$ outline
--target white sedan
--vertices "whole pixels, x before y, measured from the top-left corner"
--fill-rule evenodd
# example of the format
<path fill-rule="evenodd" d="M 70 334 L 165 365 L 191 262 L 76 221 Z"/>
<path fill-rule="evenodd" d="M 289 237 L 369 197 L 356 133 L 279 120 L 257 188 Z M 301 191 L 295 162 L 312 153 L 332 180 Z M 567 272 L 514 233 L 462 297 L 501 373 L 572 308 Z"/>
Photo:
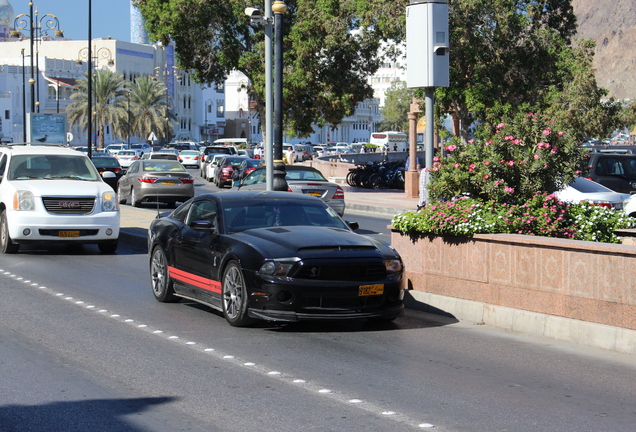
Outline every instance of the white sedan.
<path fill-rule="evenodd" d="M 616 192 L 600 184 L 585 178 L 577 178 L 565 188 L 555 193 L 556 197 L 563 202 L 574 203 L 587 202 L 598 205 L 619 210 L 623 210 L 623 202 L 630 197 L 630 195 Z"/>

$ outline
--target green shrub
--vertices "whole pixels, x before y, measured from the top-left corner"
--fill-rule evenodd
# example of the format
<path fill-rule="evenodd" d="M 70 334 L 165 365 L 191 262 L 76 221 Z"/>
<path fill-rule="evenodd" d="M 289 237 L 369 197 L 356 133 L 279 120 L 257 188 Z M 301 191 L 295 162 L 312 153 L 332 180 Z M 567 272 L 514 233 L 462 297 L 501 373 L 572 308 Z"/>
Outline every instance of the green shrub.
<path fill-rule="evenodd" d="M 553 195 L 545 193 L 537 193 L 524 204 L 498 203 L 494 201 L 484 201 L 468 198 L 447 202 L 433 202 L 419 211 L 396 215 L 392 221 L 393 227 L 404 234 L 440 234 L 465 236 L 490 233 L 509 233 L 544 236 L 613 243 L 620 243 L 619 238 L 613 233 L 617 229 L 636 227 L 634 220 L 621 211 L 587 203 L 575 204 L 566 204 L 561 202 Z"/>

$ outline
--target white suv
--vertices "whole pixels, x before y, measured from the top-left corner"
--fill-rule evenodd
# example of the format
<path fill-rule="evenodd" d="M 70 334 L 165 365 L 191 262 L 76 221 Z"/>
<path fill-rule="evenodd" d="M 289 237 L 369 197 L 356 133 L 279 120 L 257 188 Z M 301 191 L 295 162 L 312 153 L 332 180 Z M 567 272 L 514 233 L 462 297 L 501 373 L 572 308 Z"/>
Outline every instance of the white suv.
<path fill-rule="evenodd" d="M 20 244 L 46 242 L 81 243 L 97 244 L 102 253 L 114 253 L 117 247 L 120 227 L 120 217 L 117 196 L 110 186 L 106 184 L 87 156 L 72 149 L 54 146 L 26 145 L 0 146 L 0 250 L 5 253 L 17 253 Z"/>

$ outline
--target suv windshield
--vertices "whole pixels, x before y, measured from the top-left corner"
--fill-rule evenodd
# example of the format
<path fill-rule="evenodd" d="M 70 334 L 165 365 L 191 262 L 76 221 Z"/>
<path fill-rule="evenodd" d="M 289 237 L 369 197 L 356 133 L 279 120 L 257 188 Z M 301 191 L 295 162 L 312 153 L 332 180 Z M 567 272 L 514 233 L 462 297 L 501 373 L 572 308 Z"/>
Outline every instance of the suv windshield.
<path fill-rule="evenodd" d="M 8 178 L 10 180 L 47 179 L 67 179 L 97 181 L 101 178 L 89 159 L 82 156 L 60 155 L 17 155 L 12 158 L 9 168 Z"/>

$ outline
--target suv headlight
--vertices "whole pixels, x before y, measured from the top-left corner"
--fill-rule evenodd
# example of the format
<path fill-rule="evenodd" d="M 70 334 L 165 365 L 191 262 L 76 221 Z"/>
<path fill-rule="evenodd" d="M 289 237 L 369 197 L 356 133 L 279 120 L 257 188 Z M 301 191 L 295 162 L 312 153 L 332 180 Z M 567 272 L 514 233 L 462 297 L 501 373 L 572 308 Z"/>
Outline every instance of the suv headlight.
<path fill-rule="evenodd" d="M 117 196 L 116 192 L 107 191 L 102 194 L 102 211 L 106 212 L 109 211 L 115 211 L 119 210 Z"/>
<path fill-rule="evenodd" d="M 31 191 L 19 191 L 21 190 L 15 192 L 13 202 L 13 206 L 14 210 L 25 211 L 35 211 L 35 202 L 33 194 Z"/>

